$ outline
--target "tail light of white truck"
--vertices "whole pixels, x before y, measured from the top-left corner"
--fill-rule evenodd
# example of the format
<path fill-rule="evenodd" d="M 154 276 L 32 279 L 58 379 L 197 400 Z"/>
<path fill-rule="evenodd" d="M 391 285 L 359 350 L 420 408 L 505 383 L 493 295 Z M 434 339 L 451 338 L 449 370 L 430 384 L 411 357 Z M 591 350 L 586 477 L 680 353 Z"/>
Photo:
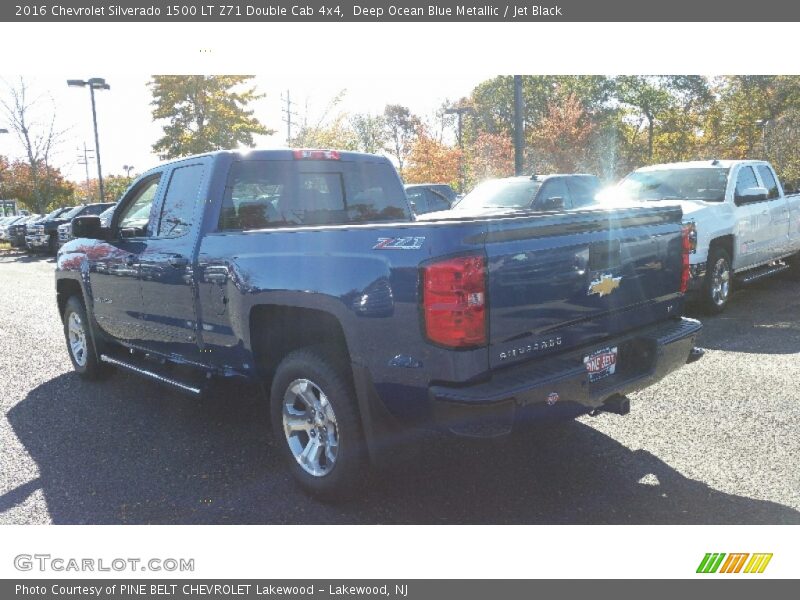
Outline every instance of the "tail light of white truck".
<path fill-rule="evenodd" d="M 689 257 L 692 252 L 693 238 L 696 249 L 696 230 L 693 223 L 684 224 L 682 231 L 682 266 L 680 288 L 681 293 L 687 293 L 690 276 L 690 261 Z"/>
<path fill-rule="evenodd" d="M 472 255 L 452 258 L 428 264 L 422 268 L 423 287 L 422 294 L 423 316 L 426 336 L 433 342 L 446 347 L 462 349 L 484 346 L 487 342 L 486 325 L 486 257 Z"/>

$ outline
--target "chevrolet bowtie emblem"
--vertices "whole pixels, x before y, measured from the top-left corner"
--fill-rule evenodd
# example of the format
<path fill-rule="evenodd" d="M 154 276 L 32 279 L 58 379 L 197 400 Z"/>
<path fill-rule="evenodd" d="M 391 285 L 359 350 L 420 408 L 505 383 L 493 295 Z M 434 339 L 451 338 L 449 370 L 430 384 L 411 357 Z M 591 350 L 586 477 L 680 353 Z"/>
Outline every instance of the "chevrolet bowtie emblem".
<path fill-rule="evenodd" d="M 588 295 L 598 294 L 601 297 L 611 294 L 615 290 L 620 286 L 621 277 L 614 277 L 608 274 L 602 274 L 598 279 L 591 281 L 588 291 Z"/>

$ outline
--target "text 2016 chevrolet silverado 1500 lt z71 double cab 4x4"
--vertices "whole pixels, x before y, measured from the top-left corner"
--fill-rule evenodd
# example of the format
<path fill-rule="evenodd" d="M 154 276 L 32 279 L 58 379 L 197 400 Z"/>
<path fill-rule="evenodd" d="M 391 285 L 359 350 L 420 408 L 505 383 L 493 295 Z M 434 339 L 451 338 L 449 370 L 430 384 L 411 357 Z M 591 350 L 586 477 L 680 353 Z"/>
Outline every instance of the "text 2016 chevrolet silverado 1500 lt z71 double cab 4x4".
<path fill-rule="evenodd" d="M 683 287 L 688 279 L 688 245 L 679 209 L 642 207 L 414 222 L 398 175 L 386 158 L 346 152 L 297 149 L 203 154 L 157 167 L 138 178 L 119 203 L 108 228 L 101 228 L 97 216 L 73 220 L 74 239 L 60 249 L 56 272 L 57 300 L 74 369 L 87 378 L 98 376 L 104 366 L 117 365 L 194 394 L 202 390 L 192 377 L 244 376 L 262 381 L 269 393 L 274 436 L 300 484 L 315 492 L 336 493 L 353 488 L 369 459 L 379 460 L 410 427 L 432 425 L 467 435 L 494 435 L 508 432 L 515 417 L 536 413 L 570 416 L 596 411 L 627 412 L 625 393 L 647 386 L 696 356 L 693 350 L 700 323 L 682 317 Z"/>
<path fill-rule="evenodd" d="M 615 188 L 604 193 L 611 198 L 641 201 L 664 206 L 680 204 L 685 220 L 693 226 L 693 251 L 690 257 L 692 276 L 689 286 L 699 294 L 709 312 L 721 312 L 727 304 L 735 275 L 739 282 L 747 283 L 788 269 L 791 265 L 785 259 L 792 257 L 795 262 L 800 251 L 800 194 L 786 195 L 773 168 L 768 162 L 749 160 L 714 160 L 656 165 L 642 168 L 631 173 Z"/>

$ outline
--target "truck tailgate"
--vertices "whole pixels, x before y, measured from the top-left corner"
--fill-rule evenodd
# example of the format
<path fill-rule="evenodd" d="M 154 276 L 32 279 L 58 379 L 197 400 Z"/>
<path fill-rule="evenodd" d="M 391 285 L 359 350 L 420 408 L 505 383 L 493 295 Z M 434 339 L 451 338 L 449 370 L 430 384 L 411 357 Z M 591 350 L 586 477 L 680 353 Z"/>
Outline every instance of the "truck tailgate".
<path fill-rule="evenodd" d="M 565 215 L 545 215 L 489 221 L 485 240 L 488 265 L 489 353 L 490 369 L 582 347 L 598 346 L 604 339 L 680 314 L 682 297 L 679 292 L 682 267 L 681 209 L 646 208 L 593 210 Z"/>

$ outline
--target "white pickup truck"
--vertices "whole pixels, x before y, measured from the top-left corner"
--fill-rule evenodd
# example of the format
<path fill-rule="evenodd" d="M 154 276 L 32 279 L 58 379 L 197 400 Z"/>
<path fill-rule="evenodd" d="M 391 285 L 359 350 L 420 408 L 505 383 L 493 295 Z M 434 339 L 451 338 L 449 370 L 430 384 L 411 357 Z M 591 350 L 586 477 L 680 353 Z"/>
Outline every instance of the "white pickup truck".
<path fill-rule="evenodd" d="M 637 169 L 624 178 L 617 186 L 600 194 L 600 201 L 644 202 L 648 204 L 673 205 L 678 204 L 682 207 L 685 223 L 695 230 L 691 235 L 693 249 L 690 255 L 690 289 L 700 295 L 700 299 L 709 312 L 718 313 L 727 305 L 734 282 L 748 283 L 795 266 L 800 250 L 800 193 L 786 194 L 772 166 L 767 161 L 745 160 L 709 160 L 655 165 Z"/>

